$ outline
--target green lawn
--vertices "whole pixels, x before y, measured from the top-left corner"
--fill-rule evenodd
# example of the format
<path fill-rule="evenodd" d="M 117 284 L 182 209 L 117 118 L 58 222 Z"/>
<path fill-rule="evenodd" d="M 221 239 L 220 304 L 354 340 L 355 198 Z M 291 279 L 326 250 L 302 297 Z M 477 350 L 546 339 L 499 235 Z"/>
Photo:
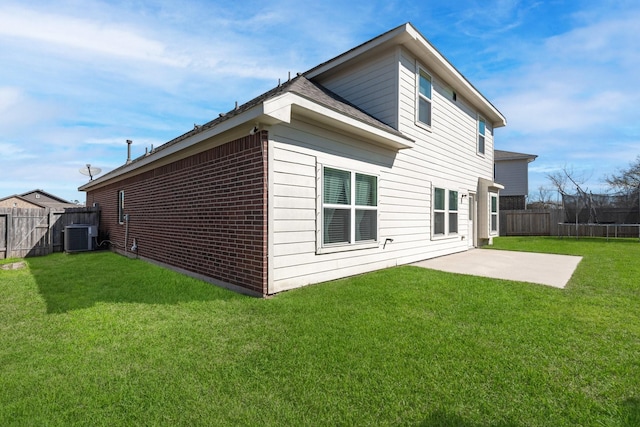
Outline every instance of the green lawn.
<path fill-rule="evenodd" d="M 27 269 L 0 271 L 0 426 L 238 425 L 255 426 L 271 425 L 550 426 L 640 426 L 640 244 L 637 239 L 612 241 L 545 238 L 499 238 L 494 247 L 582 255 L 584 259 L 566 289 L 452 274 L 405 266 L 283 293 L 271 299 L 257 299 L 235 294 L 141 261 L 103 252 L 29 258 Z"/>

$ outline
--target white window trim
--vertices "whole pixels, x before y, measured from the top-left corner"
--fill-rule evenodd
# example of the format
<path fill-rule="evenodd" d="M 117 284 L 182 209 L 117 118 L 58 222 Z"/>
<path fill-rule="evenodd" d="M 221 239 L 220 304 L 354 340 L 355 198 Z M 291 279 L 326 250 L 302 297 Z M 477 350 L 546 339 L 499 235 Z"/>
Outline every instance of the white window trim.
<path fill-rule="evenodd" d="M 317 181 L 316 190 L 317 197 L 316 210 L 317 214 L 316 229 L 316 254 L 325 254 L 357 250 L 375 248 L 379 248 L 380 224 L 380 199 L 379 194 L 380 182 L 380 178 L 379 174 L 371 173 L 346 167 L 336 166 L 329 164 L 317 163 L 316 172 Z M 324 178 L 324 168 L 335 169 L 350 172 L 352 177 L 351 196 L 352 204 L 350 205 L 351 215 L 354 219 L 356 209 L 372 210 L 376 210 L 376 241 L 355 242 L 355 221 L 351 221 L 351 243 L 340 243 L 324 245 L 323 231 L 324 229 L 324 209 L 325 205 L 323 202 Z M 378 198 L 375 207 L 359 206 L 355 206 L 355 174 L 361 174 L 376 177 L 377 189 L 376 193 Z M 347 205 L 340 205 L 342 209 Z"/>
<path fill-rule="evenodd" d="M 118 220 L 118 224 L 124 224 L 124 216 L 125 218 L 124 210 L 124 206 L 125 194 L 124 190 L 119 190 L 118 193 L 117 210 Z"/>
<path fill-rule="evenodd" d="M 498 193 L 490 192 L 489 195 L 489 234 L 492 236 L 497 236 L 499 233 L 499 197 Z M 494 197 L 496 200 L 496 213 L 492 212 L 492 200 Z M 493 230 L 492 225 L 493 220 L 494 215 L 496 219 L 496 228 L 497 229 Z"/>
<path fill-rule="evenodd" d="M 476 122 L 476 149 L 477 155 L 484 157 L 486 156 L 487 146 L 487 122 L 485 118 L 478 114 Z M 485 126 L 484 134 L 482 134 L 484 141 L 484 147 L 483 151 L 480 151 L 480 121 L 484 122 Z"/>
<path fill-rule="evenodd" d="M 428 131 L 432 131 L 433 119 L 433 104 L 434 82 L 432 74 L 424 67 L 418 63 L 416 65 L 417 72 L 416 73 L 415 107 L 415 124 L 420 127 Z M 431 111 L 430 112 L 431 124 L 427 124 L 419 120 L 419 103 L 421 98 L 427 99 L 430 104 Z M 429 76 L 431 84 L 431 98 L 427 98 L 420 94 L 420 78 L 421 72 Z"/>
<path fill-rule="evenodd" d="M 460 196 L 460 192 L 456 190 L 449 190 L 447 192 L 447 208 L 447 227 L 448 235 L 458 235 L 460 228 L 460 202 L 459 198 Z M 456 232 L 450 232 L 451 224 L 450 217 L 452 213 L 456 213 Z M 456 193 L 455 195 L 456 199 L 456 209 L 454 210 L 451 209 L 450 202 L 451 198 L 450 197 L 452 191 Z"/>
<path fill-rule="evenodd" d="M 457 239 L 460 235 L 460 215 L 461 211 L 460 206 L 460 197 L 461 191 L 447 188 L 446 186 L 432 185 L 431 192 L 431 226 L 430 232 L 432 240 L 438 240 Z M 435 189 L 437 188 L 445 190 L 444 200 L 445 204 L 445 210 L 435 209 Z M 435 212 L 444 212 L 444 234 L 435 234 Z M 454 212 L 457 213 L 457 230 L 459 231 L 453 233 L 449 232 L 449 214 Z M 449 206 L 449 195 L 451 191 L 457 192 L 457 211 L 450 211 Z"/>

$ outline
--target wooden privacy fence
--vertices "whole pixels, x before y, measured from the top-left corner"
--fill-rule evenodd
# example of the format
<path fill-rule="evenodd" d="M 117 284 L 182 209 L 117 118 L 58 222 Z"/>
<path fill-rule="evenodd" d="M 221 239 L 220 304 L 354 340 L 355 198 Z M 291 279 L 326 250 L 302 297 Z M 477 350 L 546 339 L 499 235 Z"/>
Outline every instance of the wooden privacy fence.
<path fill-rule="evenodd" d="M 0 208 L 0 259 L 11 258 L 21 258 L 31 256 L 40 256 L 63 250 L 63 231 L 65 226 L 73 224 L 86 224 L 99 225 L 99 208 L 80 208 L 57 209 L 47 208 Z"/>
<path fill-rule="evenodd" d="M 604 237 L 608 238 L 625 237 L 640 237 L 640 224 L 627 224 L 605 223 L 598 224 L 584 223 L 565 223 L 565 211 L 561 209 L 550 209 L 546 210 L 510 210 L 500 211 L 500 236 L 540 236 Z"/>
<path fill-rule="evenodd" d="M 551 209 L 549 210 L 518 210 L 500 211 L 500 235 L 505 236 L 554 236 L 558 235 L 558 224 L 564 221 L 564 211 L 561 209 Z"/>

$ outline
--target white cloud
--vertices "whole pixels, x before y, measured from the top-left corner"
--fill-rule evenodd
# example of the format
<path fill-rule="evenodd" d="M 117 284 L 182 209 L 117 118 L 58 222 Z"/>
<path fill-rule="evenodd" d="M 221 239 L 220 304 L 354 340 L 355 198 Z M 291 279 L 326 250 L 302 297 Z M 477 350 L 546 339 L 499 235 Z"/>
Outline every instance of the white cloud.
<path fill-rule="evenodd" d="M 521 59 L 522 64 L 519 68 L 504 74 L 500 77 L 505 87 L 504 93 L 496 99 L 496 103 L 507 113 L 510 126 L 520 133 L 542 134 L 560 131 L 575 133 L 593 132 L 597 126 L 624 123 L 633 115 L 637 115 L 634 107 L 640 100 L 640 73 L 636 72 L 640 65 L 640 46 L 631 30 L 638 22 L 637 16 L 630 16 L 624 19 L 614 19 L 587 25 L 549 39 L 536 49 L 527 49 L 527 56 Z"/>
<path fill-rule="evenodd" d="M 24 132 L 24 129 L 29 127 L 37 123 L 48 121 L 57 115 L 57 109 L 45 101 L 39 101 L 29 96 L 21 88 L 10 86 L 0 86 L 0 128 L 2 131 L 2 137 L 7 138 L 16 132 Z"/>
<path fill-rule="evenodd" d="M 2 153 L 2 162 L 22 160 L 28 159 L 37 157 L 34 153 L 29 152 L 24 148 L 17 144 L 7 143 L 0 142 L 0 153 Z"/>
<path fill-rule="evenodd" d="M 152 62 L 174 66 L 181 66 L 184 62 L 174 56 L 175 52 L 168 53 L 166 47 L 159 41 L 147 38 L 124 25 L 120 26 L 96 20 L 79 18 L 35 11 L 21 8 L 5 7 L 0 10 L 0 34 L 9 37 L 21 38 L 33 40 L 39 43 L 58 45 L 73 52 L 77 49 L 98 54 Z"/>
<path fill-rule="evenodd" d="M 21 97 L 21 92 L 19 89 L 12 87 L 0 87 L 0 116 L 5 114 L 18 103 Z"/>
<path fill-rule="evenodd" d="M 522 25 L 527 14 L 530 10 L 539 7 L 541 2 L 524 2 L 520 0 L 494 0 L 488 1 L 478 1 L 458 2 L 457 6 L 459 10 L 455 17 L 456 19 L 456 29 L 461 32 L 470 37 L 488 39 L 508 33 L 512 30 Z"/>
<path fill-rule="evenodd" d="M 498 96 L 492 99 L 507 118 L 508 126 L 498 134 L 497 148 L 534 153 L 540 155 L 530 167 L 530 188 L 549 184 L 545 175 L 568 166 L 590 177 L 588 187 L 601 189 L 602 176 L 613 171 L 638 154 L 640 145 L 640 116 L 637 106 L 640 102 L 640 47 L 637 41 L 637 23 L 640 19 L 640 12 L 632 10 L 610 12 L 603 10 L 598 14 L 584 14 L 576 18 L 577 27 L 537 42 L 507 39 L 504 48 L 507 59 L 519 65 L 501 71 L 494 81 L 489 81 L 489 85 Z"/>
<path fill-rule="evenodd" d="M 113 80 L 113 76 L 120 76 L 121 82 L 141 84 L 174 92 L 190 80 L 215 83 L 230 77 L 273 81 L 286 76 L 291 59 L 285 49 L 269 49 L 265 44 L 281 33 L 271 34 L 266 38 L 260 36 L 266 18 L 258 14 L 248 17 L 256 23 L 247 27 L 247 21 L 237 22 L 210 14 L 211 10 L 192 10 L 182 18 L 184 27 L 169 25 L 168 19 L 176 19 L 174 15 L 185 12 L 170 8 L 164 16 L 151 16 L 141 11 L 126 11 L 128 5 L 110 5 L 90 2 L 86 14 L 79 15 L 77 10 L 61 8 L 57 11 L 16 6 L 0 6 L 0 46 L 6 46 L 5 55 L 25 61 L 36 71 L 67 69 L 70 76 L 80 75 L 84 78 Z M 32 56 L 27 59 L 15 51 L 28 51 Z M 57 80 L 64 80 L 64 76 L 58 75 Z M 206 20 L 201 15 L 208 12 Z"/>
<path fill-rule="evenodd" d="M 24 180 L 36 171 L 48 170 L 45 185 L 54 185 L 54 174 L 77 186 L 83 179 L 76 170 L 88 162 L 106 170 L 121 165 L 126 157 L 126 139 L 133 139 L 132 156 L 143 155 L 145 146 L 158 145 L 226 111 L 275 86 L 278 79 L 286 79 L 288 72 L 303 71 L 410 19 L 429 39 L 435 34 L 437 45 L 484 92 L 508 118 L 508 127 L 497 132 L 498 148 L 541 154 L 534 164 L 539 168 L 570 163 L 573 159 L 590 164 L 614 163 L 625 156 L 623 167 L 640 140 L 640 121 L 637 116 L 640 58 L 634 28 L 640 19 L 638 13 L 616 13 L 612 4 L 589 13 L 575 13 L 575 7 L 562 6 L 563 16 L 547 14 L 546 7 L 558 4 L 512 0 L 463 0 L 456 2 L 369 1 L 300 3 L 293 0 L 231 3 L 203 1 L 177 2 L 62 0 L 54 3 L 7 0 L 0 7 L 0 63 L 12 65 L 0 67 L 0 151 L 29 161 L 22 168 Z M 568 28 L 566 20 L 580 25 L 545 39 L 533 37 L 531 14 L 553 20 L 561 28 Z M 6 159 L 0 159 L 0 169 L 9 168 Z M 29 187 L 43 187 L 31 181 Z"/>

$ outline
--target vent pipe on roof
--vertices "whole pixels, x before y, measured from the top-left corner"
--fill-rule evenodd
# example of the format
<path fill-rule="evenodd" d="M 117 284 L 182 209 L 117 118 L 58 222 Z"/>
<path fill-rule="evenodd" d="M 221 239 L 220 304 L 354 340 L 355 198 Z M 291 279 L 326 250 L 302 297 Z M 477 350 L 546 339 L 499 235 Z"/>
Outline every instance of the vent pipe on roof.
<path fill-rule="evenodd" d="M 131 148 L 132 140 L 126 140 L 127 146 L 127 157 L 126 164 L 130 164 L 131 162 Z"/>

